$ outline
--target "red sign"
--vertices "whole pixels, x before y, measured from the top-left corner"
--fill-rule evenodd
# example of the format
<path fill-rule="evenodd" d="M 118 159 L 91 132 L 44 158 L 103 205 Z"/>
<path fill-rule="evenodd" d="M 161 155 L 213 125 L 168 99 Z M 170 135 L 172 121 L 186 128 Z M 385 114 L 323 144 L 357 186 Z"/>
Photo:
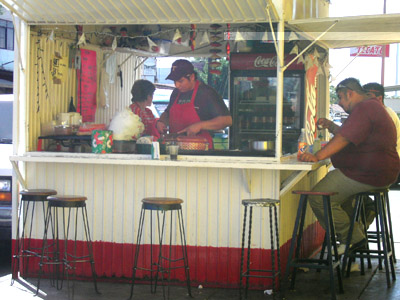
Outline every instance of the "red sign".
<path fill-rule="evenodd" d="M 232 53 L 230 60 L 231 60 L 230 64 L 231 70 L 276 70 L 277 66 L 277 57 L 275 53 L 256 53 L 246 54 L 236 53 Z M 304 70 L 304 65 L 301 63 L 297 63 L 297 60 L 289 66 L 287 70 Z M 292 55 L 286 55 L 284 59 L 284 63 L 285 65 L 292 60 L 296 56 Z"/>
<path fill-rule="evenodd" d="M 382 57 L 382 52 L 383 48 L 385 48 L 385 52 L 384 57 L 389 57 L 389 45 L 374 45 L 372 46 L 365 46 L 353 48 L 350 48 L 350 56 L 354 56 L 373 57 Z"/>
<path fill-rule="evenodd" d="M 77 105 L 77 111 L 81 113 L 83 122 L 95 122 L 95 117 L 96 107 L 97 75 L 96 52 L 91 50 L 81 49 L 81 69 L 77 71 L 77 79 L 78 91 L 77 96 L 78 100 Z"/>

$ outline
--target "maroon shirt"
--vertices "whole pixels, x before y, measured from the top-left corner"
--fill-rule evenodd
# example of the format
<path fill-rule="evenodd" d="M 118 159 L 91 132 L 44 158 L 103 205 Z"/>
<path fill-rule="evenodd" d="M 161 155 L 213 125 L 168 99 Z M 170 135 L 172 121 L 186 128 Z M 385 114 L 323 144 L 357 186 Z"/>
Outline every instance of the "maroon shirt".
<path fill-rule="evenodd" d="M 348 177 L 357 181 L 379 187 L 387 186 L 396 181 L 400 168 L 400 163 L 398 155 L 396 151 L 396 129 L 393 122 L 382 104 L 375 97 L 358 103 L 353 109 L 348 118 L 337 132 L 351 142 L 351 143 L 330 158 L 334 167 L 339 169 Z"/>

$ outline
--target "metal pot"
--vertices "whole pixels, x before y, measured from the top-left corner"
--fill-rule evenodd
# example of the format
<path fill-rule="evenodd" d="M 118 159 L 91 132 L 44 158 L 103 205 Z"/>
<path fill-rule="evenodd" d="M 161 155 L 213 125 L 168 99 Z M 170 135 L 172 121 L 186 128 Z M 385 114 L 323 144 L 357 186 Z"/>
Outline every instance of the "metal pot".
<path fill-rule="evenodd" d="M 251 143 L 251 147 L 253 150 L 260 151 L 274 150 L 275 148 L 275 141 L 252 141 Z"/>

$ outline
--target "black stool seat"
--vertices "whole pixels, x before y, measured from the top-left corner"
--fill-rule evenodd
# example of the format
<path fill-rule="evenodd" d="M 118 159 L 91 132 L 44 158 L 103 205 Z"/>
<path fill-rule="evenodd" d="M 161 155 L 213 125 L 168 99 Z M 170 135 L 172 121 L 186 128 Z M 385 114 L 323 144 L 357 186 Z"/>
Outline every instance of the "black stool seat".
<path fill-rule="evenodd" d="M 244 213 L 242 237 L 241 262 L 240 267 L 240 299 L 242 298 L 243 278 L 246 278 L 245 293 L 245 297 L 247 298 L 249 283 L 249 277 L 262 278 L 268 278 L 272 280 L 273 299 L 275 299 L 275 295 L 281 282 L 281 270 L 280 253 L 279 232 L 277 212 L 277 207 L 280 203 L 279 200 L 267 198 L 258 198 L 256 199 L 246 199 L 242 200 L 242 204 L 244 207 Z M 253 207 L 269 208 L 270 232 L 271 262 L 271 269 L 257 269 L 251 268 L 251 243 L 252 221 L 252 217 Z M 247 208 L 250 207 L 249 225 L 248 236 L 246 269 L 244 272 L 244 264 L 245 240 L 247 221 Z M 277 270 L 275 267 L 275 249 L 276 247 L 277 263 Z M 271 275 L 260 275 L 260 273 L 265 273 Z M 278 277 L 278 283 L 276 280 Z"/>
<path fill-rule="evenodd" d="M 382 188 L 360 193 L 356 195 L 356 201 L 351 220 L 351 224 L 347 240 L 346 247 L 343 259 L 343 271 L 347 268 L 347 276 L 350 276 L 351 263 L 356 258 L 360 258 L 361 262 L 361 274 L 364 275 L 364 258 L 368 259 L 368 267 L 371 268 L 371 258 L 379 258 L 379 268 L 382 269 L 382 260 L 384 261 L 387 283 L 387 287 L 391 288 L 390 272 L 392 276 L 392 280 L 396 280 L 396 276 L 394 267 L 395 259 L 394 250 L 393 233 L 391 221 L 390 208 L 387 188 Z M 352 238 L 352 234 L 355 222 L 359 221 L 360 217 L 364 228 L 365 235 L 367 239 L 365 247 L 354 249 L 350 249 L 350 243 Z M 368 230 L 366 222 L 365 211 L 365 201 L 370 196 L 374 197 L 374 208 L 376 217 L 375 221 L 376 231 Z M 377 250 L 371 249 L 370 250 L 369 243 L 373 243 L 377 244 Z"/>
<path fill-rule="evenodd" d="M 96 293 L 100 294 L 97 287 L 95 268 L 95 264 L 93 256 L 93 250 L 86 206 L 87 197 L 78 195 L 54 195 L 47 197 L 48 202 L 48 206 L 46 214 L 46 222 L 41 259 L 39 264 L 40 270 L 37 288 L 37 294 L 40 287 L 40 282 L 42 274 L 42 267 L 45 265 L 53 265 L 57 278 L 57 288 L 61 289 L 65 273 L 67 276 L 68 289 L 70 288 L 69 281 L 69 274 L 71 269 L 75 278 L 76 263 L 89 263 L 91 268 L 93 282 Z M 47 237 L 50 219 L 54 222 L 53 240 L 55 240 L 57 245 L 57 249 L 52 258 L 47 252 L 46 247 Z M 77 232 L 81 225 L 83 228 L 85 242 L 87 249 L 87 255 L 77 256 Z M 63 244 L 64 244 L 62 257 L 60 251 L 59 222 L 62 222 Z M 71 224 L 74 224 L 73 243 L 73 247 L 68 247 L 69 233 L 71 229 Z M 62 271 L 61 286 L 58 285 L 59 273 L 59 267 L 62 267 Z M 78 223 L 80 215 L 82 218 L 80 223 Z M 72 290 L 72 295 L 74 292 L 74 284 Z M 59 217 L 59 211 L 61 211 L 61 217 Z"/>
<path fill-rule="evenodd" d="M 18 217 L 16 235 L 16 250 L 12 260 L 12 284 L 14 279 L 18 278 L 21 262 L 24 269 L 24 277 L 26 277 L 28 273 L 29 257 L 40 257 L 41 252 L 41 248 L 35 248 L 30 245 L 36 203 L 41 203 L 42 205 L 43 216 L 45 217 L 45 202 L 47 201 L 47 197 L 53 195 L 57 194 L 57 191 L 50 189 L 25 189 L 20 191 L 21 199 L 18 209 Z M 30 215 L 30 224 L 28 230 L 29 236 L 25 238 L 25 232 L 28 220 L 28 215 Z M 22 211 L 24 212 L 23 215 L 22 233 L 20 235 L 20 223 Z M 25 208 L 22 207 L 22 203 L 26 203 Z M 27 244 L 25 244 L 25 239 L 28 238 Z M 44 220 L 43 225 L 47 222 Z"/>
<path fill-rule="evenodd" d="M 277 205 L 280 203 L 280 200 L 265 198 L 261 198 L 257 199 L 246 199 L 242 200 L 242 205 L 252 206 L 263 207 L 268 207 L 272 206 Z"/>
<path fill-rule="evenodd" d="M 48 196 L 54 195 L 58 194 L 56 190 L 48 189 L 26 189 L 20 191 L 21 199 L 21 200 L 26 201 L 46 201 Z"/>
<path fill-rule="evenodd" d="M 139 270 L 149 272 L 151 293 L 155 293 L 159 277 L 164 283 L 164 274 L 167 274 L 167 281 L 168 289 L 166 294 L 164 285 L 163 283 L 163 297 L 169 299 L 170 291 L 171 271 L 181 268 L 184 269 L 188 293 L 191 297 L 190 277 L 186 244 L 186 239 L 181 205 L 184 201 L 178 198 L 160 197 L 147 197 L 142 200 L 142 207 L 139 222 L 133 270 L 130 299 L 132 298 L 136 278 L 136 271 Z M 139 260 L 139 255 L 141 247 L 141 241 L 144 225 L 146 211 L 150 212 L 150 261 L 147 266 L 145 262 L 141 262 L 141 267 L 138 266 Z M 182 257 L 172 257 L 171 252 L 172 246 L 173 227 L 171 226 L 177 222 L 173 222 L 173 213 L 176 212 L 178 220 L 179 233 L 181 244 Z M 166 216 L 168 212 L 170 221 L 169 228 L 169 247 L 168 254 L 164 253 L 163 248 L 165 248 L 163 244 L 163 240 L 165 236 L 165 225 Z M 153 214 L 155 214 L 157 219 L 158 241 L 158 249 L 153 246 Z M 153 251 L 158 253 L 156 261 L 153 261 Z M 156 273 L 154 279 L 153 285 L 153 273 Z M 160 218 L 160 211 L 162 214 Z"/>
<path fill-rule="evenodd" d="M 334 276 L 334 270 L 336 269 L 338 278 L 339 292 L 344 293 L 340 266 L 340 260 L 337 249 L 336 237 L 330 200 L 330 196 L 336 195 L 336 192 L 324 192 L 302 191 L 294 191 L 291 193 L 300 195 L 300 199 L 292 237 L 286 271 L 285 282 L 289 281 L 290 268 L 293 268 L 291 279 L 290 289 L 294 289 L 297 268 L 308 268 L 320 270 L 323 269 L 329 270 L 331 294 L 332 299 L 336 299 L 335 283 Z M 307 206 L 308 196 L 322 196 L 324 211 L 324 220 L 326 228 L 326 232 L 324 242 L 327 246 L 328 250 L 326 259 L 321 258 L 300 258 L 301 243 Z M 334 255 L 332 255 L 332 247 L 334 251 Z M 293 254 L 295 255 L 293 259 Z"/>
<path fill-rule="evenodd" d="M 85 202 L 88 198 L 84 196 L 70 195 L 57 195 L 55 196 L 50 196 L 46 199 L 49 201 L 49 205 L 53 206 L 54 207 L 82 207 L 86 205 Z"/>

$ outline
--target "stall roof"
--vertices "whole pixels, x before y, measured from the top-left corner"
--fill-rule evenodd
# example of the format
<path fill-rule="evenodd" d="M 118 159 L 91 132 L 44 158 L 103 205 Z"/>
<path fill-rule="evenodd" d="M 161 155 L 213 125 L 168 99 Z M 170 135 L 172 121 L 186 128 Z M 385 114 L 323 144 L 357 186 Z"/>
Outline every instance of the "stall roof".
<path fill-rule="evenodd" d="M 21 19 L 30 25 L 121 25 L 125 24 L 134 25 L 150 25 L 158 24 L 162 25 L 193 24 L 230 23 L 243 24 L 266 23 L 269 19 L 267 8 L 268 3 L 271 8 L 271 15 L 274 21 L 275 11 L 274 0 L 172 0 L 35 0 L 0 0 L 1 3 Z M 385 44 L 400 42 L 400 14 L 389 14 L 385 15 L 358 16 L 351 17 L 308 19 L 299 19 L 287 21 L 286 25 L 301 35 L 300 39 L 314 40 L 320 36 L 322 32 L 333 26 L 318 43 L 326 48 L 341 48 L 366 45 Z"/>
<path fill-rule="evenodd" d="M 70 25 L 75 24 L 88 25 L 147 24 L 186 24 L 190 23 L 199 24 L 224 23 L 246 23 L 267 22 L 268 14 L 265 8 L 269 0 L 189 0 L 183 1 L 177 0 L 56 0 L 0 0 L 7 8 L 28 24 L 33 25 L 45 24 L 50 25 Z"/>
<path fill-rule="evenodd" d="M 326 30 L 333 25 L 333 27 L 319 40 L 319 44 L 327 48 L 343 48 L 359 46 L 396 43 L 400 42 L 400 14 L 382 14 L 380 15 L 358 16 L 335 18 L 306 19 L 292 20 L 288 22 L 288 26 L 305 38 L 309 40 L 314 40 L 322 34 Z"/>

